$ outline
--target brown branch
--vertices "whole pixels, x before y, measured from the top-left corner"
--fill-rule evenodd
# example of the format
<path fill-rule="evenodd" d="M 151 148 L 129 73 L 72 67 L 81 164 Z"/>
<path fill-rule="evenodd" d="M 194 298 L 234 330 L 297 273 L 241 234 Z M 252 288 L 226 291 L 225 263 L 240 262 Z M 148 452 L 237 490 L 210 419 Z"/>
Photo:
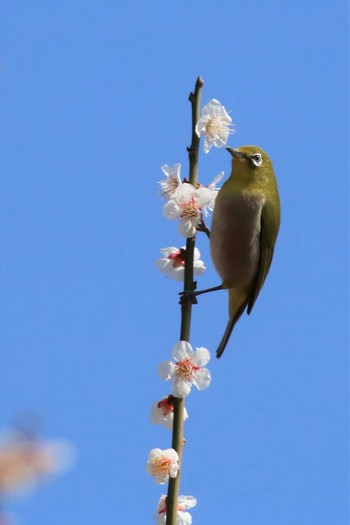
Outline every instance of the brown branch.
<path fill-rule="evenodd" d="M 166 502 L 166 508 L 167 512 L 166 525 L 176 525 L 177 519 L 177 506 L 178 502 L 184 440 L 183 424 L 184 398 L 174 398 L 174 414 L 173 427 L 172 446 L 177 452 L 179 456 L 179 464 L 180 468 L 176 478 L 170 478 L 168 488 L 168 492 Z M 189 98 L 192 108 L 192 136 L 191 145 L 187 149 L 189 157 L 189 183 L 197 188 L 199 146 L 200 140 L 196 133 L 195 128 L 200 116 L 200 100 L 201 90 L 204 84 L 203 79 L 199 76 L 196 83 L 194 92 L 190 93 Z M 190 290 L 194 290 L 193 273 L 193 265 L 195 241 L 195 237 L 187 239 L 186 245 L 185 262 L 184 291 Z M 190 333 L 192 306 L 192 302 L 187 302 L 181 305 L 181 319 L 180 340 L 190 341 Z"/>

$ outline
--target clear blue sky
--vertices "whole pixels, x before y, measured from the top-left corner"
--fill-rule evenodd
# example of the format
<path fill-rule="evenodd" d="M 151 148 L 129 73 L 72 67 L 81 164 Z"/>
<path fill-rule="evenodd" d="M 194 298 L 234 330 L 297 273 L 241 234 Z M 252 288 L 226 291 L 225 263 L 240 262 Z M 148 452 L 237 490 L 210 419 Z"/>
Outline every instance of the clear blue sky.
<path fill-rule="evenodd" d="M 250 317 L 243 316 L 222 359 L 209 362 L 213 379 L 210 389 L 190 395 L 181 493 L 196 496 L 199 505 L 192 512 L 194 525 L 225 523 L 236 525 L 347 525 L 347 247 L 347 113 L 347 2 L 335 0 L 277 1 L 114 1 L 3 0 L 1 5 L 2 151 L 1 216 L 1 425 L 8 426 L 21 412 L 34 412 L 41 420 L 44 437 L 67 437 L 78 449 L 78 461 L 73 471 L 39 488 L 32 496 L 8 502 L 7 508 L 26 525 L 150 524 L 161 490 L 144 471 L 149 449 L 170 447 L 170 433 L 149 423 L 149 407 L 169 390 L 155 373 L 158 362 L 166 360 L 179 336 L 178 284 L 163 277 L 153 265 L 161 247 L 183 244 L 174 223 L 164 219 L 156 182 L 162 177 L 160 165 L 181 162 L 187 175 L 187 147 L 190 141 L 190 103 L 186 100 L 198 75 L 204 77 L 203 104 L 216 97 L 230 110 L 237 129 L 229 145 L 257 144 L 267 150 L 274 163 L 282 200 L 282 224 L 270 275 Z M 192 345 L 207 347 L 213 354 L 227 321 L 226 292 L 203 297 L 193 313 Z M 206 184 L 221 171 L 230 172 L 230 158 L 223 149 L 200 155 L 200 180 Z M 209 271 L 198 281 L 203 288 L 220 283 L 209 259 L 206 237 L 200 236 L 197 242 Z"/>

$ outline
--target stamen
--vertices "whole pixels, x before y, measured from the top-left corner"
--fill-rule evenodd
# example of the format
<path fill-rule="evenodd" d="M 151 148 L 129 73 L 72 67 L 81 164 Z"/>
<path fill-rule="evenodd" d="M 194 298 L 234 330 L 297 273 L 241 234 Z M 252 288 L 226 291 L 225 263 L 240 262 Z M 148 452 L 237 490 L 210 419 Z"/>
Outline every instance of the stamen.
<path fill-rule="evenodd" d="M 199 371 L 200 367 L 196 365 L 189 359 L 186 360 L 177 362 L 176 365 L 177 369 L 176 370 L 176 375 L 181 377 L 185 379 L 187 381 L 191 381 L 193 376 L 194 371 Z"/>
<path fill-rule="evenodd" d="M 180 216 L 181 218 L 188 217 L 197 217 L 199 212 L 199 208 L 196 201 L 194 197 L 191 197 L 189 201 L 186 202 L 181 204 L 181 207 L 183 211 Z"/>

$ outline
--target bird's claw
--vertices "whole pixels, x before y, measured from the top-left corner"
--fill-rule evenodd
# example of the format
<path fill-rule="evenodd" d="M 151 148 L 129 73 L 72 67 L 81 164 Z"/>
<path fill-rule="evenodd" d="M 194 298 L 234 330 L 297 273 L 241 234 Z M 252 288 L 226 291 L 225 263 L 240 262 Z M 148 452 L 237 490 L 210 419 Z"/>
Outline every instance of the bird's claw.
<path fill-rule="evenodd" d="M 179 293 L 180 298 L 179 303 L 180 305 L 184 305 L 188 303 L 195 304 L 199 303 L 196 297 L 196 293 L 193 289 L 193 291 L 184 291 Z"/>

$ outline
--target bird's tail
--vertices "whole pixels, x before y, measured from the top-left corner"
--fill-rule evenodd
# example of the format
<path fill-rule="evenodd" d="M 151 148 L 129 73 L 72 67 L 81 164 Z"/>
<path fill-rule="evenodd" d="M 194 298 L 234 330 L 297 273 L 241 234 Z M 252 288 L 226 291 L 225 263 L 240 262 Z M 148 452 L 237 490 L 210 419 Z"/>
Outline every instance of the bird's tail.
<path fill-rule="evenodd" d="M 234 327 L 236 323 L 243 313 L 247 305 L 246 301 L 242 301 L 237 308 L 237 295 L 235 296 L 233 295 L 233 291 L 229 289 L 230 311 L 230 317 L 223 336 L 217 349 L 216 353 L 216 357 L 220 358 L 224 351 L 226 347 Z"/>

